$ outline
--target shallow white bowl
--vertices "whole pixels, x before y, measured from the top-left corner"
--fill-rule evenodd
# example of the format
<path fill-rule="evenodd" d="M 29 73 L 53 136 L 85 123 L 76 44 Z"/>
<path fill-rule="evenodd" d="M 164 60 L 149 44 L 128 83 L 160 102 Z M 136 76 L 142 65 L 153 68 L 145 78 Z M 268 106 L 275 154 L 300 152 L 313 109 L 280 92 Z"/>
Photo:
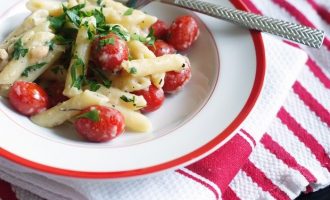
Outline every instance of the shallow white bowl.
<path fill-rule="evenodd" d="M 165 103 L 160 110 L 148 115 L 152 122 L 154 127 L 151 133 L 140 134 L 127 132 L 115 140 L 107 143 L 99 144 L 85 142 L 76 133 L 70 124 L 54 129 L 42 128 L 34 124 L 27 118 L 18 114 L 11 108 L 6 99 L 0 98 L 0 155 L 22 165 L 44 172 L 65 176 L 85 178 L 119 178 L 141 176 L 189 164 L 205 156 L 225 143 L 248 115 L 258 98 L 262 86 L 265 73 L 265 57 L 262 39 L 260 34 L 246 30 L 234 25 L 204 15 L 196 14 L 180 8 L 158 3 L 153 3 L 146 6 L 143 10 L 169 23 L 179 15 L 192 15 L 198 20 L 201 32 L 199 39 L 188 52 L 182 52 L 190 58 L 192 67 L 192 78 L 188 85 L 180 93 L 167 97 Z M 2 15 L 0 19 L 0 41 L 30 13 L 24 8 L 24 1 L 19 3 Z M 225 0 L 214 0 L 210 2 L 232 7 L 245 8 L 238 0 L 233 0 L 232 3 Z"/>

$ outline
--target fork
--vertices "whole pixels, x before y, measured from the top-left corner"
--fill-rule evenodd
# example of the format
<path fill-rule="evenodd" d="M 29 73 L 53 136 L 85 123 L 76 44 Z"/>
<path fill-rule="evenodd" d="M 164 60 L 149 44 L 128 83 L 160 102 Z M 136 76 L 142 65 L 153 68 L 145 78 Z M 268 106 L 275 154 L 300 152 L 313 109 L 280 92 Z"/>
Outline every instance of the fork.
<path fill-rule="evenodd" d="M 316 48 L 320 48 L 323 42 L 325 34 L 323 30 L 314 29 L 309 27 L 294 23 L 268 17 L 254 14 L 235 9 L 228 8 L 217 5 L 199 0 L 117 0 L 123 3 L 126 3 L 129 7 L 140 8 L 146 5 L 151 2 L 156 1 L 177 6 L 192 10 L 198 12 L 221 19 L 250 29 L 268 33 L 279 36 L 292 41 Z"/>

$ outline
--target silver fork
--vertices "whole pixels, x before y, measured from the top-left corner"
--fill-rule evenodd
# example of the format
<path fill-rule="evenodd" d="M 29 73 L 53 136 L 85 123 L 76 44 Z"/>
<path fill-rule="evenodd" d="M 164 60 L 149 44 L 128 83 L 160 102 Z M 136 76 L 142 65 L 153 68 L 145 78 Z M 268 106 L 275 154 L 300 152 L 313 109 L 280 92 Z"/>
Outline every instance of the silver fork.
<path fill-rule="evenodd" d="M 312 28 L 294 23 L 268 17 L 258 15 L 234 9 L 224 7 L 210 3 L 199 0 L 117 0 L 127 4 L 128 6 L 136 8 L 140 8 L 151 2 L 156 1 L 177 6 L 189 9 L 198 12 L 211 16 L 251 29 L 269 33 L 275 35 L 279 36 L 292 41 L 316 48 L 321 48 L 324 38 L 324 31 Z"/>

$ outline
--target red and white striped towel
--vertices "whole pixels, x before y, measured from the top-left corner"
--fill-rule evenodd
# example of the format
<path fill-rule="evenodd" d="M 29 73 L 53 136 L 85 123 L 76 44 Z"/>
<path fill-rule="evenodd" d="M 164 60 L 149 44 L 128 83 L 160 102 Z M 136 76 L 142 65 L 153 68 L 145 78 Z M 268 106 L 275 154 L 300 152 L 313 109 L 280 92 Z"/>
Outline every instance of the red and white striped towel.
<path fill-rule="evenodd" d="M 124 199 L 181 199 L 212 200 L 221 198 L 230 200 L 241 199 L 293 199 L 303 192 L 315 191 L 330 184 L 330 37 L 326 37 L 323 47 L 319 50 L 298 46 L 293 47 L 265 36 L 265 43 L 267 59 L 267 72 L 264 91 L 261 98 L 256 107 L 237 133 L 228 143 L 212 154 L 198 162 L 184 168 L 159 175 L 136 180 L 116 182 L 106 181 L 94 181 L 71 180 L 53 176 L 44 176 L 35 174 L 31 170 L 20 167 L 0 158 L 0 178 L 13 184 L 12 185 L 0 181 L 0 198 L 6 200 L 19 199 L 38 200 L 42 198 L 51 199 L 113 199 L 117 200 Z M 287 20 L 322 29 L 330 36 L 330 0 L 263 0 L 243 0 L 253 12 Z"/>

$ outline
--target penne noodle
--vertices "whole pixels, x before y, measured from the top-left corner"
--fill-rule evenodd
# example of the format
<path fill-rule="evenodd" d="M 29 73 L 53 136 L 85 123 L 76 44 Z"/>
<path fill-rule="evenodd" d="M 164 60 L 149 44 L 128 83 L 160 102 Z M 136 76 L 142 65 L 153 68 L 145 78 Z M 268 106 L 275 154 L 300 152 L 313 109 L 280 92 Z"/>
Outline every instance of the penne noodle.
<path fill-rule="evenodd" d="M 4 68 L 1 72 L 0 75 L 0 84 L 11 84 L 15 82 L 21 75 L 26 68 L 31 65 L 36 64 L 35 58 L 31 57 L 31 52 L 29 52 L 35 48 L 45 46 L 46 42 L 50 41 L 54 36 L 54 34 L 47 32 L 40 32 L 34 33 L 32 30 L 31 32 L 27 32 L 22 38 L 22 46 L 27 49 L 26 55 L 25 56 L 21 56 L 20 55 L 18 59 L 12 59 Z M 47 53 L 42 53 L 46 56 L 48 53 L 48 45 L 46 49 Z"/>
<path fill-rule="evenodd" d="M 16 41 L 18 36 L 19 36 L 28 31 L 30 31 L 35 27 L 47 21 L 47 18 L 49 14 L 47 10 L 38 10 L 34 12 L 24 20 L 22 24 L 15 29 L 14 31 L 9 34 L 6 38 L 0 45 L 0 49 L 7 49 L 9 45 L 13 40 Z"/>
<path fill-rule="evenodd" d="M 66 79 L 64 92 L 62 93 L 68 97 L 72 97 L 82 92 L 81 83 L 78 83 L 74 81 L 79 81 L 80 77 L 86 75 L 87 65 L 89 61 L 90 56 L 91 44 L 91 40 L 89 40 L 88 35 L 88 28 L 85 26 L 81 26 L 78 31 L 73 54 L 74 55 L 71 60 Z M 83 23 L 86 21 L 88 24 L 88 26 L 96 26 L 96 19 L 93 17 L 84 18 Z M 77 80 L 72 80 L 75 79 Z"/>
<path fill-rule="evenodd" d="M 122 62 L 121 66 L 122 66 L 124 70 L 129 73 L 134 69 L 135 73 L 131 73 L 132 76 L 137 77 L 141 77 L 150 75 L 155 74 L 163 73 L 169 71 L 180 71 L 187 65 L 188 65 L 187 61 L 188 62 L 186 57 L 179 54 L 167 54 L 169 55 L 164 55 L 160 57 L 147 59 L 142 59 L 127 61 Z"/>
<path fill-rule="evenodd" d="M 66 121 L 79 114 L 81 111 L 83 109 L 93 105 L 100 105 L 106 103 L 108 100 L 108 98 L 100 94 L 86 90 L 86 91 L 83 92 L 73 97 L 66 101 L 38 114 L 31 117 L 32 122 L 33 122 L 38 125 L 44 127 L 54 127 L 62 124 Z"/>
<path fill-rule="evenodd" d="M 130 55 L 134 58 L 132 59 L 141 59 L 156 58 L 156 57 L 152 51 L 148 49 L 149 48 L 142 43 L 142 42 L 134 40 L 132 40 L 128 42 L 128 46 L 130 51 Z M 159 73 L 157 74 L 152 74 L 150 78 L 153 85 L 154 85 L 158 88 L 162 88 L 164 84 L 165 73 Z"/>
<path fill-rule="evenodd" d="M 134 77 L 127 73 L 123 73 L 119 76 L 117 76 L 109 79 L 113 80 L 112 81 L 112 85 L 115 87 L 120 89 L 124 91 L 131 92 L 140 90 L 148 88 L 151 84 L 150 78 L 148 77 Z"/>
<path fill-rule="evenodd" d="M 147 103 L 143 96 L 140 96 L 129 93 L 113 87 L 107 88 L 103 86 L 102 86 L 96 91 L 99 93 L 103 95 L 108 97 L 111 104 L 117 105 L 133 110 L 138 110 L 146 106 Z"/>
<path fill-rule="evenodd" d="M 38 63 L 43 65 L 39 67 L 35 67 L 38 69 L 34 69 L 33 70 L 33 65 L 30 71 L 27 71 L 28 74 L 24 75 L 21 75 L 20 79 L 19 77 L 19 80 L 31 82 L 35 81 L 39 76 L 43 73 L 58 60 L 65 51 L 65 47 L 63 46 L 55 45 L 54 48 L 54 50 L 49 53 L 48 54 L 45 58 L 41 59 Z M 34 66 L 38 66 L 39 65 L 34 65 Z"/>
<path fill-rule="evenodd" d="M 49 13 L 50 16 L 58 16 L 62 14 L 63 13 L 62 2 L 58 1 L 50 0 L 45 1 L 43 0 L 30 0 L 26 3 L 26 7 L 31 11 L 34 12 L 40 10 L 40 9 L 45 10 Z M 66 4 L 65 2 L 64 5 Z"/>
<path fill-rule="evenodd" d="M 152 129 L 152 125 L 149 119 L 145 116 L 139 112 L 134 111 L 117 105 L 114 105 L 110 103 L 106 103 L 105 106 L 118 110 L 123 115 L 125 119 L 125 123 L 127 128 L 133 131 L 140 132 L 150 132 Z"/>

